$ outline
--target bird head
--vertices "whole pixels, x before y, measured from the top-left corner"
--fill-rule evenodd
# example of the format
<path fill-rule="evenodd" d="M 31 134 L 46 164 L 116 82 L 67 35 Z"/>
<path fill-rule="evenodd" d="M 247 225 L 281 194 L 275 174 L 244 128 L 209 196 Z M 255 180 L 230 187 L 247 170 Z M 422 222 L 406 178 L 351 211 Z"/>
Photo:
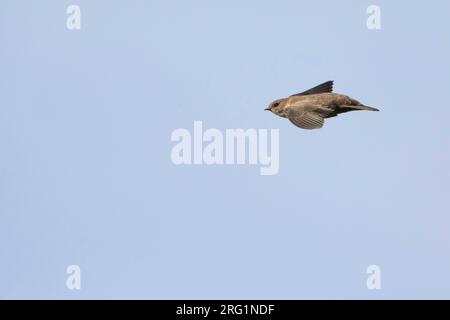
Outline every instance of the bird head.
<path fill-rule="evenodd" d="M 281 103 L 283 100 L 284 99 L 279 99 L 274 101 L 264 110 L 270 111 L 275 114 L 278 115 L 280 115 L 284 113 L 283 107 L 282 107 Z"/>

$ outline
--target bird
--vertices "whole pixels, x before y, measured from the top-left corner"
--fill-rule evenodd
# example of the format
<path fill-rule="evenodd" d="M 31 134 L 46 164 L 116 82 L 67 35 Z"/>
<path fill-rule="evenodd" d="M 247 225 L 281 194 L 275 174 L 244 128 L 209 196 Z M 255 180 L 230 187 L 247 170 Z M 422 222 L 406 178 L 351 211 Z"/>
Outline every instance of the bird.
<path fill-rule="evenodd" d="M 362 104 L 358 101 L 348 96 L 336 93 L 333 93 L 333 87 L 334 81 L 327 81 L 306 91 L 292 95 L 286 98 L 274 100 L 265 110 L 269 111 L 281 117 L 289 119 L 291 123 L 300 128 L 309 130 L 322 128 L 324 124 L 324 119 L 338 116 L 339 114 L 351 111 L 363 110 L 372 111 L 379 111 L 379 109 L 367 106 Z"/>

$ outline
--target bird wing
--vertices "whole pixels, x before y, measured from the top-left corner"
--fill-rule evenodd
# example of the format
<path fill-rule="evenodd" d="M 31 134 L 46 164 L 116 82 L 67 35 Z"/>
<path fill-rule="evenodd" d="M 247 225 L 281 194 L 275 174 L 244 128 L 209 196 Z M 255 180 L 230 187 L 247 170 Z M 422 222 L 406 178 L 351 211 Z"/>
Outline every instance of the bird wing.
<path fill-rule="evenodd" d="M 293 109 L 289 109 L 287 114 L 288 118 L 292 123 L 298 127 L 305 129 L 318 129 L 323 127 L 324 123 L 324 118 L 319 114 L 313 111 L 300 111 Z"/>
<path fill-rule="evenodd" d="M 315 94 L 324 93 L 329 93 L 333 91 L 333 81 L 327 81 L 317 86 L 303 92 L 297 94 L 291 95 L 294 96 L 299 96 Z"/>

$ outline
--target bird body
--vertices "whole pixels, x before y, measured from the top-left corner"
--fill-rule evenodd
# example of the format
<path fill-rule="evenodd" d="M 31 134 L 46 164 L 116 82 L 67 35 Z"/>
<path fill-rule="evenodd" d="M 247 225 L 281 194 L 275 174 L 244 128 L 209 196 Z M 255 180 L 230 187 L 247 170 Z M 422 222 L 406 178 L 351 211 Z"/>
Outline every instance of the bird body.
<path fill-rule="evenodd" d="M 274 100 L 266 110 L 268 110 L 281 117 L 287 118 L 295 125 L 304 129 L 318 129 L 322 127 L 324 123 L 324 119 L 334 117 L 341 113 L 358 110 L 379 111 L 378 109 L 366 106 L 360 103 L 360 102 L 345 95 L 334 93 L 332 91 L 333 82 L 329 81 L 320 85 L 301 93 L 286 98 Z"/>

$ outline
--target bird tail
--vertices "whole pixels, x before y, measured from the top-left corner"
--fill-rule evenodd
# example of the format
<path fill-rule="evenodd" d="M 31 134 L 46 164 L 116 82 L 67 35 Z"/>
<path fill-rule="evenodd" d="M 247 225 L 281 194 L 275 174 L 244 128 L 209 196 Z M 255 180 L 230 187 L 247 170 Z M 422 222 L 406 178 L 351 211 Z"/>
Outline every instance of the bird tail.
<path fill-rule="evenodd" d="M 347 107 L 352 109 L 355 110 L 360 110 L 375 111 L 379 111 L 379 109 L 363 105 L 350 105 L 352 106 L 347 106 Z"/>

